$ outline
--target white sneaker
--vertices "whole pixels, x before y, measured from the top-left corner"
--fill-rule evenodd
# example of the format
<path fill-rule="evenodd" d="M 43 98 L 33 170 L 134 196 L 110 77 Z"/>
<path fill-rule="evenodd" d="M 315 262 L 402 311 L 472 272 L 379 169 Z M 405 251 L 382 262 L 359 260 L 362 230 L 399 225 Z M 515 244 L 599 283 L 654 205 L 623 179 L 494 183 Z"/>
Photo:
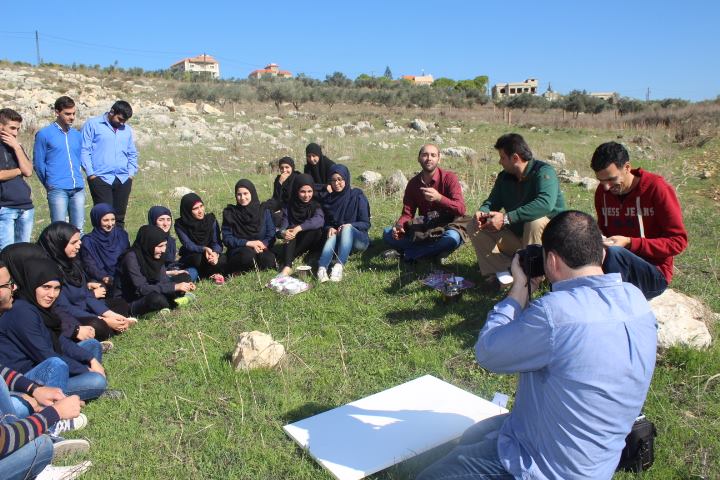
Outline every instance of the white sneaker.
<path fill-rule="evenodd" d="M 57 442 L 53 444 L 53 461 L 58 460 L 67 456 L 89 452 L 90 446 L 89 441 L 82 439 L 68 439 Z"/>
<path fill-rule="evenodd" d="M 80 412 L 79 416 L 71 419 L 60 420 L 53 425 L 48 431 L 48 433 L 54 436 L 61 436 L 62 433 L 73 430 L 79 430 L 85 428 L 88 424 L 88 420 L 85 414 L 81 413 Z"/>
<path fill-rule="evenodd" d="M 319 267 L 317 271 L 317 277 L 320 283 L 324 283 L 330 280 L 327 273 L 327 269 L 324 267 Z"/>
<path fill-rule="evenodd" d="M 506 286 L 512 284 L 513 282 L 513 278 L 510 272 L 508 271 L 503 271 L 495 273 L 498 280 L 502 286 Z"/>
<path fill-rule="evenodd" d="M 89 469 L 92 464 L 90 461 L 85 461 L 79 464 L 71 466 L 64 466 L 60 467 L 51 465 L 48 465 L 37 475 L 36 480 L 70 480 L 76 478 Z"/>
<path fill-rule="evenodd" d="M 343 265 L 339 263 L 337 263 L 331 268 L 330 280 L 334 282 L 339 282 L 342 280 L 343 274 Z"/>

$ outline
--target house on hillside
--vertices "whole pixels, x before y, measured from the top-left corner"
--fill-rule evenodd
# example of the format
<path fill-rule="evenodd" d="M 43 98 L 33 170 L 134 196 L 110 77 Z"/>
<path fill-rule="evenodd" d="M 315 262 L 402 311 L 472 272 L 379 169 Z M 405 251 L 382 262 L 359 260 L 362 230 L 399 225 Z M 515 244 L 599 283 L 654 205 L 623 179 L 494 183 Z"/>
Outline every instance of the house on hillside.
<path fill-rule="evenodd" d="M 406 80 L 415 85 L 430 85 L 434 82 L 433 75 L 423 75 L 419 76 L 411 75 L 403 75 L 401 79 Z"/>
<path fill-rule="evenodd" d="M 590 92 L 589 96 L 602 99 L 603 100 L 608 101 L 612 100 L 616 100 L 620 96 L 615 92 Z"/>
<path fill-rule="evenodd" d="M 524 94 L 527 93 L 534 95 L 538 94 L 538 80 L 530 77 L 523 82 L 501 83 L 497 84 L 492 87 L 492 98 L 501 98 Z"/>
<path fill-rule="evenodd" d="M 220 77 L 220 69 L 219 62 L 211 56 L 206 54 L 202 54 L 195 57 L 186 58 L 177 62 L 170 67 L 170 70 L 182 72 L 208 72 L 212 78 L 216 79 Z"/>
<path fill-rule="evenodd" d="M 269 63 L 271 64 L 266 65 L 264 69 L 255 70 L 248 75 L 248 78 L 253 79 L 257 79 L 273 77 L 284 78 L 292 78 L 292 73 L 288 71 L 284 70 L 280 70 L 278 65 L 274 63 Z"/>

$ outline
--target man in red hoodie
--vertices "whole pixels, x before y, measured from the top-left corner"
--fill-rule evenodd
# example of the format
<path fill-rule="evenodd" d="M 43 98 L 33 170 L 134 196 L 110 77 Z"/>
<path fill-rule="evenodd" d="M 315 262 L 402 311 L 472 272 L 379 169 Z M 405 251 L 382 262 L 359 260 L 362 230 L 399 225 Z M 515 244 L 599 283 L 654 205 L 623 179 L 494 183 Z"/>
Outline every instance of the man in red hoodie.
<path fill-rule="evenodd" d="M 606 238 L 605 243 L 607 247 L 603 268 L 606 273 L 621 273 L 623 280 L 635 285 L 650 299 L 661 294 L 671 281 L 673 272 L 673 257 L 686 249 L 688 241 L 680 205 L 674 190 L 661 176 L 640 169 L 631 169 L 628 150 L 617 142 L 607 142 L 597 148 L 592 157 L 591 166 L 600 183 L 595 192 L 595 205 L 599 227 Z"/>

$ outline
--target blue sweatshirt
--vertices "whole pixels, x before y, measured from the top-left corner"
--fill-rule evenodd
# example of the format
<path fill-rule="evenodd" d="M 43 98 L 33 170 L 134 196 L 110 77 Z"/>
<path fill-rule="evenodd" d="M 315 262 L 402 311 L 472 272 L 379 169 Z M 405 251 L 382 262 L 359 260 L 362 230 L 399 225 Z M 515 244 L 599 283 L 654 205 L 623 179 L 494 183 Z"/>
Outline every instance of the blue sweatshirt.
<path fill-rule="evenodd" d="M 55 188 L 68 190 L 73 189 L 84 188 L 84 184 L 81 171 L 81 159 L 80 159 L 82 139 L 81 133 L 77 129 L 70 127 L 67 133 L 55 122 L 38 131 L 35 137 L 33 156 L 34 169 L 40 181 L 46 189 Z"/>
<path fill-rule="evenodd" d="M 236 236 L 233 232 L 231 227 L 223 222 L 222 231 L 222 243 L 228 248 L 228 256 L 232 256 L 236 254 L 240 248 L 245 247 L 247 243 L 250 239 L 241 238 Z M 266 247 L 269 247 L 275 236 L 275 228 L 270 211 L 265 208 L 265 216 L 262 230 L 259 235 L 262 242 Z"/>
<path fill-rule="evenodd" d="M 14 301 L 12 308 L 0 317 L 0 363 L 22 373 L 26 373 L 46 359 L 52 357 L 59 357 L 68 365 L 70 376 L 78 375 L 89 371 L 89 365 L 92 355 L 89 351 L 77 345 L 68 338 L 62 335 L 58 338 L 64 353 L 60 356 L 53 348 L 51 331 L 45 326 L 37 307 L 24 300 L 19 299 Z"/>

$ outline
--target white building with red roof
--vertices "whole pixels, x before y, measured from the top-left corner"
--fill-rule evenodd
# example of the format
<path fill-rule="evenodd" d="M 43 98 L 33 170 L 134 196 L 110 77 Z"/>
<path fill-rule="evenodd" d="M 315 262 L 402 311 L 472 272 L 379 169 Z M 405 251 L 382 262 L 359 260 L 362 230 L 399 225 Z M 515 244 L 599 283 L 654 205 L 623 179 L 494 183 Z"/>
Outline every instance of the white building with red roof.
<path fill-rule="evenodd" d="M 169 69 L 184 72 L 205 72 L 209 73 L 211 77 L 216 79 L 220 77 L 220 66 L 218 61 L 211 56 L 206 54 L 202 54 L 195 57 L 189 57 L 179 61 L 172 65 Z"/>
<path fill-rule="evenodd" d="M 248 78 L 253 79 L 258 79 L 271 77 L 288 78 L 292 78 L 292 73 L 288 71 L 284 70 L 280 70 L 278 65 L 274 63 L 269 63 L 271 64 L 266 65 L 264 69 L 255 70 L 248 75 Z"/>

